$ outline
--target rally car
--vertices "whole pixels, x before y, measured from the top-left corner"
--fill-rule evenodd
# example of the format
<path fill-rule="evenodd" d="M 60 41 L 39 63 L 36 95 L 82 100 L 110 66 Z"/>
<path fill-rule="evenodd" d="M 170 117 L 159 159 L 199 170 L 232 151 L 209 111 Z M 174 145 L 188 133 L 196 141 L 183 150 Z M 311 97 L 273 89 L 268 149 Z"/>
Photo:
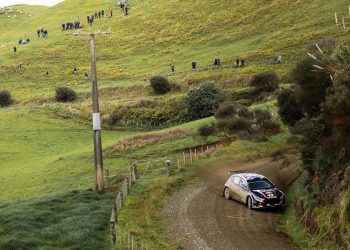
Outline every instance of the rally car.
<path fill-rule="evenodd" d="M 225 199 L 233 199 L 247 205 L 249 209 L 279 208 L 283 208 L 285 205 L 285 196 L 283 192 L 276 188 L 274 184 L 270 180 L 264 176 L 259 174 L 246 172 L 238 172 L 230 171 L 230 177 L 225 184 L 223 195 Z"/>

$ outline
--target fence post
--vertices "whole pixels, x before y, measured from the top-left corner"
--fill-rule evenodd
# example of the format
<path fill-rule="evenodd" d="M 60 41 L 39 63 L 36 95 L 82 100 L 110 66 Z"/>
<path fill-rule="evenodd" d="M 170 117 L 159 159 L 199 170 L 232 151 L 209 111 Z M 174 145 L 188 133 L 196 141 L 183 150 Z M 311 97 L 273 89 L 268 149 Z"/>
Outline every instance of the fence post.
<path fill-rule="evenodd" d="M 185 167 L 186 163 L 186 158 L 185 151 L 183 151 L 183 164 Z"/>
<path fill-rule="evenodd" d="M 110 220 L 110 224 L 111 236 L 112 244 L 115 245 L 116 243 L 116 227 L 115 229 L 116 223 L 116 218 L 114 209 L 113 208 Z"/>
<path fill-rule="evenodd" d="M 178 156 L 177 157 L 177 167 L 179 171 L 180 169 L 180 164 Z"/>
<path fill-rule="evenodd" d="M 138 170 L 136 163 L 132 163 L 133 170 L 134 174 L 135 182 L 139 179 L 139 175 Z"/>
<path fill-rule="evenodd" d="M 190 159 L 191 165 L 193 163 L 192 150 L 191 148 L 190 150 Z"/>
<path fill-rule="evenodd" d="M 108 188 L 110 184 L 110 180 L 109 175 L 110 177 L 109 171 L 107 168 L 105 171 L 105 179 L 106 185 Z"/>
<path fill-rule="evenodd" d="M 140 236 L 139 238 L 138 236 L 137 241 L 137 249 L 140 250 L 141 250 Z"/>
<path fill-rule="evenodd" d="M 132 183 L 132 174 L 130 171 L 127 178 L 128 182 L 128 190 L 130 191 Z"/>
<path fill-rule="evenodd" d="M 167 160 L 165 161 L 168 174 L 168 176 L 172 174 L 173 170 L 172 163 L 170 160 Z"/>
<path fill-rule="evenodd" d="M 195 147 L 195 160 L 197 157 L 197 149 Z"/>

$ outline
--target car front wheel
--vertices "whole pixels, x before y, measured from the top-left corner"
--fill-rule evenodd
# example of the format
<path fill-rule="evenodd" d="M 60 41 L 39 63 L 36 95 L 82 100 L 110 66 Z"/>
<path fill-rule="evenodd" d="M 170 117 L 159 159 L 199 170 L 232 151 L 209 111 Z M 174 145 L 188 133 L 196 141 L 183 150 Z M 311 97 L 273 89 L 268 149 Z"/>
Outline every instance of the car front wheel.
<path fill-rule="evenodd" d="M 252 199 L 253 198 L 249 197 L 247 199 L 247 206 L 249 209 L 253 209 Z"/>
<path fill-rule="evenodd" d="M 224 198 L 228 200 L 230 199 L 230 192 L 228 187 L 225 187 L 224 190 Z"/>

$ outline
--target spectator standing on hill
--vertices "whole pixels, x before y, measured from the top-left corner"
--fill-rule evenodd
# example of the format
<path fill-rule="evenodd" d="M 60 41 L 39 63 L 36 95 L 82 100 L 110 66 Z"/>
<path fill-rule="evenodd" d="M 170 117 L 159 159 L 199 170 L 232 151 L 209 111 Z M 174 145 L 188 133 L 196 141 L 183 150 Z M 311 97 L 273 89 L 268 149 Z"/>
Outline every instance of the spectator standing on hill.
<path fill-rule="evenodd" d="M 85 71 L 84 74 L 84 79 L 87 80 L 89 79 L 89 75 L 87 71 Z"/>
<path fill-rule="evenodd" d="M 17 49 L 15 45 L 13 48 L 14 53 L 18 52 L 17 51 Z"/>
<path fill-rule="evenodd" d="M 37 30 L 37 36 L 40 37 L 40 30 Z"/>
<path fill-rule="evenodd" d="M 95 11 L 94 16 L 96 19 L 98 15 L 96 11 Z"/>
<path fill-rule="evenodd" d="M 192 62 L 192 70 L 196 70 L 197 64 L 197 63 L 194 59 Z"/>
<path fill-rule="evenodd" d="M 243 59 L 242 58 L 240 67 L 244 67 L 245 65 L 245 60 Z"/>
<path fill-rule="evenodd" d="M 171 64 L 171 72 L 175 73 L 173 72 L 175 72 L 175 68 L 174 64 Z"/>
<path fill-rule="evenodd" d="M 65 23 L 63 23 L 61 24 L 62 28 L 62 31 L 66 30 L 65 29 Z"/>
<path fill-rule="evenodd" d="M 74 67 L 73 72 L 74 75 L 77 75 L 77 69 L 78 68 Z"/>
<path fill-rule="evenodd" d="M 99 11 L 98 14 L 98 18 L 101 18 L 101 11 Z"/>
<path fill-rule="evenodd" d="M 113 12 L 111 8 L 109 11 L 110 17 L 113 17 Z"/>
<path fill-rule="evenodd" d="M 125 8 L 125 15 L 128 15 L 128 11 L 129 9 L 127 5 Z"/>
<path fill-rule="evenodd" d="M 105 13 L 103 9 L 101 12 L 101 13 L 104 18 L 104 16 Z"/>
<path fill-rule="evenodd" d="M 87 16 L 87 21 L 89 25 L 90 22 L 90 18 L 91 17 Z"/>

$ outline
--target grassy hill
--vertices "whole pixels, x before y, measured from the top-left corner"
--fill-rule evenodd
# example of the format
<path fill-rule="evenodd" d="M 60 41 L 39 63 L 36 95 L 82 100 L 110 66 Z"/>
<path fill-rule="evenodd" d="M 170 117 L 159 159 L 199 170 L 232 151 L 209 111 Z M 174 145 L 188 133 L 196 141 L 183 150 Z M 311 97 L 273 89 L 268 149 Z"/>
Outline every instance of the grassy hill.
<path fill-rule="evenodd" d="M 95 196 L 90 197 L 89 191 L 81 191 L 93 187 L 93 173 L 92 140 L 90 120 L 91 102 L 90 98 L 91 80 L 83 80 L 83 71 L 90 71 L 89 37 L 72 36 L 73 31 L 61 31 L 61 22 L 80 20 L 84 26 L 81 31 L 111 30 L 114 34 L 96 37 L 101 113 L 112 112 L 117 106 L 132 104 L 141 99 L 161 101 L 182 98 L 189 88 L 189 82 L 200 83 L 207 79 L 215 80 L 217 84 L 231 93 L 247 87 L 251 75 L 259 72 L 272 70 L 278 73 L 283 83 L 289 83 L 288 72 L 305 53 L 305 47 L 313 41 L 332 36 L 341 40 L 348 38 L 341 26 L 334 25 L 334 12 L 340 17 L 347 14 L 348 1 L 295 0 L 229 1 L 193 1 L 171 0 L 131 1 L 130 16 L 122 16 L 114 1 L 88 0 L 67 0 L 51 8 L 39 6 L 14 6 L 24 13 L 7 16 L 0 14 L 0 90 L 9 89 L 16 101 L 12 107 L 0 109 L 0 201 L 16 200 L 0 206 L 0 222 L 10 216 L 17 218 L 17 213 L 8 214 L 8 210 L 26 211 L 28 207 L 46 207 L 42 210 L 45 215 L 56 202 L 51 193 L 66 192 L 57 194 L 63 201 L 70 200 L 70 190 L 79 189 L 76 199 L 66 203 L 68 208 L 77 200 L 87 205 L 87 209 L 94 209 Z M 198 127 L 214 120 L 210 118 L 170 128 L 187 131 L 184 138 L 166 138 L 153 145 L 133 146 L 124 151 L 109 155 L 106 149 L 112 147 L 118 140 L 153 131 L 141 129 L 115 127 L 109 130 L 104 123 L 103 142 L 105 153 L 105 167 L 113 171 L 120 171 L 130 163 L 130 159 L 140 159 L 175 154 L 187 147 L 191 147 L 204 143 L 202 139 L 194 136 Z M 180 87 L 176 90 L 162 96 L 155 95 L 147 83 L 141 79 L 144 75 L 169 74 L 169 79 Z M 248 67 L 192 72 L 190 68 L 192 60 L 196 60 L 201 68 L 211 65 L 215 57 L 220 57 L 224 64 L 231 63 L 237 58 L 245 58 Z M 68 104 L 56 102 L 54 95 L 56 86 L 69 86 L 78 92 L 78 100 Z M 266 154 L 270 142 L 274 150 L 286 141 L 286 133 L 263 144 L 248 143 L 250 148 Z M 86 16 L 103 8 L 107 14 L 110 7 L 114 10 L 114 17 L 97 19 L 91 27 L 86 24 Z M 265 62 L 276 54 L 282 54 L 283 64 L 269 65 Z M 273 97 L 260 103 L 256 107 L 275 110 Z M 0 227 L 0 246 L 13 246 L 13 237 L 2 236 Z M 46 39 L 36 37 L 36 30 L 41 28 L 47 29 L 50 36 Z M 18 45 L 18 39 L 28 37 L 32 40 L 28 45 Z M 99 232 L 99 239 L 109 240 L 105 228 Z M 223 152 L 224 157 L 237 149 L 234 145 Z M 79 229 L 73 226 L 69 228 L 74 240 L 79 237 L 73 234 Z M 29 239 L 28 244 L 40 245 L 42 241 Z M 20 234 L 25 234 L 34 224 L 29 223 Z M 170 74 L 171 62 L 176 66 L 176 74 Z M 48 247 L 55 247 L 59 242 L 53 240 Z M 17 69 L 20 62 L 26 66 L 24 70 Z M 74 76 L 71 70 L 78 67 L 78 75 Z M 107 212 L 101 210 L 101 217 L 108 218 Z M 110 197 L 104 197 L 105 207 L 109 208 L 107 204 Z M 19 49 L 15 55 L 12 50 L 14 45 Z M 209 141 L 220 140 L 214 136 Z M 12 228 L 7 226 L 10 236 Z M 92 218 L 83 218 L 86 222 Z M 89 201 L 85 200 L 87 194 Z"/>
<path fill-rule="evenodd" d="M 84 92 L 89 91 L 89 85 L 84 83 L 82 75 L 85 70 L 90 71 L 89 60 L 89 45 L 87 37 L 74 37 L 71 31 L 61 31 L 61 22 L 73 21 L 79 18 L 84 25 L 83 31 L 113 30 L 112 36 L 97 37 L 98 65 L 98 74 L 102 85 L 115 85 L 119 80 L 131 77 L 139 79 L 145 74 L 149 75 L 168 72 L 170 63 L 174 63 L 178 72 L 183 72 L 180 77 L 185 76 L 190 77 L 190 62 L 195 59 L 201 67 L 212 63 L 214 58 L 218 56 L 224 61 L 234 61 L 237 57 L 246 58 L 249 67 L 268 67 L 265 63 L 272 55 L 281 54 L 285 63 L 275 68 L 285 73 L 287 67 L 295 62 L 303 53 L 306 45 L 321 38 L 345 36 L 341 28 L 334 25 L 334 13 L 345 14 L 347 9 L 347 1 L 322 1 L 318 0 L 306 1 L 237 1 L 233 4 L 226 1 L 199 1 L 192 3 L 175 0 L 165 1 L 155 0 L 147 2 L 135 0 L 131 2 L 130 16 L 121 16 L 120 10 L 115 8 L 114 1 L 86 1 L 68 0 L 50 8 L 16 7 L 24 10 L 24 14 L 11 18 L 0 16 L 0 72 L 2 76 L 1 83 L 2 87 L 12 90 L 19 101 L 49 97 L 53 87 L 62 84 L 71 85 Z M 91 28 L 86 23 L 86 16 L 102 8 L 107 10 L 112 6 L 114 13 L 113 18 L 97 19 Z M 29 36 L 33 42 L 27 45 L 18 46 L 18 56 L 13 56 L 12 47 L 17 44 L 18 38 Z M 36 38 L 36 30 L 42 27 L 49 31 L 49 39 Z M 21 62 L 27 67 L 25 71 L 19 72 L 16 67 Z M 79 76 L 74 76 L 70 73 L 75 66 L 79 69 Z M 44 75 L 49 70 L 49 76 Z"/>

